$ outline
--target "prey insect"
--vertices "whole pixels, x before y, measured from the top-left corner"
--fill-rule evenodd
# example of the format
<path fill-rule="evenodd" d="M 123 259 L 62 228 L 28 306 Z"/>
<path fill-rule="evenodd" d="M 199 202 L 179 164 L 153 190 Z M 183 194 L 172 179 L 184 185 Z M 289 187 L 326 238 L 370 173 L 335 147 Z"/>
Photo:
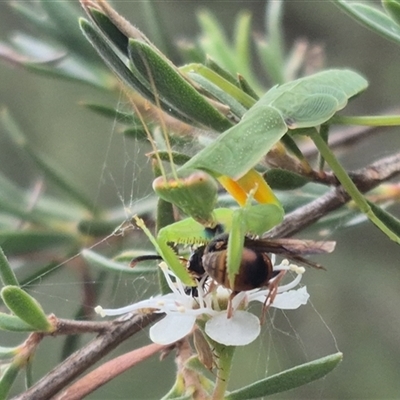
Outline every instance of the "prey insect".
<path fill-rule="evenodd" d="M 303 258 L 302 255 L 330 253 L 334 250 L 335 242 L 331 241 L 319 241 L 292 239 L 259 239 L 245 236 L 238 273 L 235 276 L 233 282 L 229 280 L 228 271 L 228 246 L 229 234 L 225 233 L 216 236 L 207 244 L 194 249 L 188 260 L 181 258 L 190 274 L 198 280 L 207 275 L 216 283 L 232 291 L 229 303 L 228 316 L 232 315 L 231 304 L 233 298 L 240 292 L 266 287 L 270 290 L 265 302 L 265 307 L 269 306 L 273 301 L 277 293 L 278 284 L 284 275 L 285 271 L 274 270 L 270 254 L 278 254 L 296 262 L 319 269 L 324 269 L 322 266 Z M 132 267 L 138 262 L 151 259 L 163 259 L 157 255 L 137 257 L 130 262 Z"/>

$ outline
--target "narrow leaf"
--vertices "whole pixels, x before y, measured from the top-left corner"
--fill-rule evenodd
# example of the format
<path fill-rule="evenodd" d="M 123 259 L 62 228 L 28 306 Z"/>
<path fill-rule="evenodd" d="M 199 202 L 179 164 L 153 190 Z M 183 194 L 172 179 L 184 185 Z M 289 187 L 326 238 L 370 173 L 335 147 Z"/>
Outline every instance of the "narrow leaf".
<path fill-rule="evenodd" d="M 366 27 L 386 38 L 400 44 L 400 26 L 387 15 L 376 8 L 367 4 L 357 2 L 341 0 L 332 0 L 335 4 L 360 23 Z"/>
<path fill-rule="evenodd" d="M 230 127 L 231 123 L 202 96 L 196 90 L 183 76 L 178 69 L 161 56 L 151 47 L 147 44 L 139 41 L 130 39 L 129 44 L 129 50 L 130 58 L 134 66 L 139 70 L 143 77 L 149 81 L 154 92 L 174 106 L 189 118 L 205 126 L 210 127 L 218 131 L 222 131 Z"/>
<path fill-rule="evenodd" d="M 17 377 L 21 369 L 21 367 L 14 362 L 13 362 L 6 366 L 6 367 L 0 379 L 0 399 L 7 399 L 8 397 L 9 392 Z"/>
<path fill-rule="evenodd" d="M 376 217 L 380 219 L 391 232 L 396 235 L 398 239 L 398 243 L 400 243 L 400 220 L 393 215 L 388 212 L 384 209 L 376 204 L 372 202 L 367 200 L 367 202 L 376 216 Z"/>
<path fill-rule="evenodd" d="M 13 357 L 18 353 L 19 347 L 6 347 L 0 346 L 0 359 L 8 359 Z"/>
<path fill-rule="evenodd" d="M 60 246 L 69 246 L 77 244 L 77 239 L 74 235 L 58 231 L 49 230 L 45 231 L 33 230 L 20 231 L 10 230 L 2 230 L 0 233 L 0 242 L 3 249 L 7 254 L 22 254 L 34 251 L 43 250 Z"/>
<path fill-rule="evenodd" d="M 126 85 L 136 90 L 139 94 L 153 103 L 159 105 L 162 110 L 184 122 L 193 123 L 193 121 L 176 109 L 174 105 L 166 104 L 163 99 L 158 97 L 157 93 L 153 93 L 150 87 L 142 82 L 127 66 L 119 57 L 100 32 L 95 29 L 86 19 L 80 19 L 80 25 L 83 33 L 87 39 L 95 49 L 106 64 L 118 77 Z"/>
<path fill-rule="evenodd" d="M 18 317 L 14 315 L 5 314 L 0 312 L 0 330 L 15 332 L 31 332 L 36 330 L 29 324 L 23 321 Z"/>
<path fill-rule="evenodd" d="M 310 182 L 310 180 L 301 175 L 284 169 L 279 168 L 275 168 L 269 170 L 263 175 L 266 180 L 272 189 L 279 190 L 291 190 L 299 188 Z"/>
<path fill-rule="evenodd" d="M 0 248 L 0 277 L 3 285 L 10 285 L 19 286 L 18 280 L 17 279 L 11 266 L 8 261 L 6 256 L 3 251 L 1 247 Z"/>
<path fill-rule="evenodd" d="M 330 372 L 341 362 L 343 357 L 342 353 L 337 353 L 290 369 L 280 373 L 254 383 L 248 386 L 232 392 L 225 397 L 226 400 L 236 400 L 251 399 L 266 396 L 296 388 L 319 379 L 323 377 Z"/>
<path fill-rule="evenodd" d="M 382 0 L 382 4 L 384 7 L 386 11 L 397 24 L 398 25 L 400 25 L 400 2 L 397 0 Z"/>
<path fill-rule="evenodd" d="M 51 332 L 53 328 L 39 303 L 22 289 L 16 286 L 5 286 L 1 291 L 1 297 L 8 308 L 18 317 L 23 321 L 31 326 L 33 329 L 46 332 Z"/>
<path fill-rule="evenodd" d="M 132 268 L 125 264 L 111 260 L 110 259 L 92 251 L 88 249 L 84 249 L 81 253 L 82 257 L 92 266 L 110 271 L 116 271 L 120 273 L 134 274 L 138 274 L 142 275 L 148 273 L 155 273 L 158 269 L 146 266 L 147 267 L 142 267 L 139 265 Z"/>

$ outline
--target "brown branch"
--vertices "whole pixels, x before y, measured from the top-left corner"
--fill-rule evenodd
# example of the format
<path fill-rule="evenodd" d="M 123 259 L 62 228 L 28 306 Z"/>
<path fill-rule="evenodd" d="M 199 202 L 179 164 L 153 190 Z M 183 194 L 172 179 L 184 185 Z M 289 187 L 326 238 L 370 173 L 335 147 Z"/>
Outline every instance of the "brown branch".
<path fill-rule="evenodd" d="M 83 348 L 74 353 L 25 392 L 13 398 L 15 400 L 45 400 L 51 398 L 64 388 L 82 373 L 94 364 L 128 338 L 159 318 L 162 314 L 149 314 L 132 317 L 128 319 L 124 316 L 112 322 L 110 329 L 94 339 Z"/>
<path fill-rule="evenodd" d="M 290 236 L 296 233 L 315 222 L 330 212 L 339 208 L 350 200 L 350 197 L 340 185 L 319 198 L 303 206 L 288 214 L 282 223 L 270 231 L 264 237 L 285 237 Z M 350 174 L 360 191 L 364 193 L 374 188 L 383 182 L 388 180 L 400 173 L 400 153 L 386 157 L 364 168 L 357 170 Z"/>

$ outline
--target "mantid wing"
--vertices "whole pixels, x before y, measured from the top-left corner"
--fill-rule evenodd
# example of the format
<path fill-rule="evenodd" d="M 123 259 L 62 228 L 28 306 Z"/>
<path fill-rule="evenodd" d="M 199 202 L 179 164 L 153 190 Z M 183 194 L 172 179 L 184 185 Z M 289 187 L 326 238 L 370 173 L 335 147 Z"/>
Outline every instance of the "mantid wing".
<path fill-rule="evenodd" d="M 245 115 L 240 123 L 226 131 L 215 140 L 212 144 L 208 146 L 186 163 L 181 169 L 191 168 L 204 170 L 216 176 L 225 175 L 237 180 L 258 163 L 261 158 L 276 144 L 287 131 L 287 126 L 279 111 L 269 106 L 260 106 L 255 109 L 251 109 Z"/>
<path fill-rule="evenodd" d="M 368 82 L 362 76 L 351 70 L 327 70 L 319 73 L 295 80 L 279 86 L 276 86 L 269 90 L 252 108 L 264 105 L 272 105 L 278 108 L 283 105 L 280 101 L 281 96 L 285 93 L 291 91 L 301 95 L 324 94 L 329 94 L 335 97 L 339 103 L 340 109 L 344 107 L 347 102 L 343 98 L 349 99 L 367 88 Z"/>
<path fill-rule="evenodd" d="M 348 70 L 328 70 L 275 87 L 268 91 L 253 107 L 256 108 L 267 105 L 274 107 L 281 112 L 285 121 L 290 129 L 312 127 L 317 126 L 325 122 L 329 119 L 338 111 L 345 107 L 349 98 L 364 90 L 368 84 L 366 80 L 355 72 Z"/>

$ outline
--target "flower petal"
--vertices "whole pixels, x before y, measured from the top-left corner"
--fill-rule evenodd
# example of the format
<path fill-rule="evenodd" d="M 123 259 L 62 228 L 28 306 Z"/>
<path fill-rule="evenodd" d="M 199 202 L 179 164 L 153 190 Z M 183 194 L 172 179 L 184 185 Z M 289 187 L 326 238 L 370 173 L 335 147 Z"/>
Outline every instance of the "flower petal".
<path fill-rule="evenodd" d="M 171 344 L 181 339 L 190 333 L 194 325 L 196 320 L 196 316 L 192 315 L 185 315 L 178 313 L 180 314 L 170 314 L 154 325 L 150 329 L 150 338 L 153 342 L 158 344 L 165 345 Z"/>
<path fill-rule="evenodd" d="M 257 338 L 260 332 L 260 321 L 256 316 L 248 312 L 240 310 L 236 310 L 231 318 L 227 318 L 227 313 L 225 312 L 220 313 L 212 318 L 206 323 L 205 330 L 206 334 L 212 339 L 219 343 L 232 346 L 245 345 L 249 344 Z"/>
<path fill-rule="evenodd" d="M 297 309 L 302 305 L 306 304 L 310 296 L 307 291 L 306 286 L 304 286 L 299 289 L 295 290 L 291 290 L 283 293 L 278 294 L 271 305 L 273 307 L 281 309 Z"/>

